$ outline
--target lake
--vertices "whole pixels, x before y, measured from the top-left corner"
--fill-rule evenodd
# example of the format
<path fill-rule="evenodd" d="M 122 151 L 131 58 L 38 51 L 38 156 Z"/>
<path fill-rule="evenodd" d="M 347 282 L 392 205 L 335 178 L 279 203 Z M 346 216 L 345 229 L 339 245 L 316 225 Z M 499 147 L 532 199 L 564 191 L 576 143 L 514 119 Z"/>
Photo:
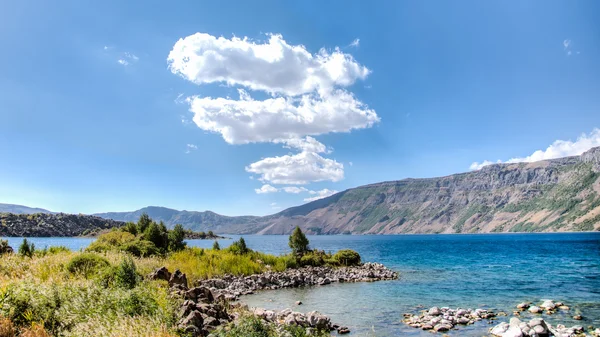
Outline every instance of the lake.
<path fill-rule="evenodd" d="M 297 311 L 317 310 L 331 317 L 334 322 L 349 326 L 354 336 L 431 336 L 431 333 L 408 327 L 401 322 L 402 313 L 417 312 L 423 307 L 442 306 L 504 310 L 510 314 L 517 304 L 524 301 L 539 302 L 543 299 L 562 301 L 572 308 L 568 314 L 543 315 L 544 319 L 554 324 L 563 323 L 567 325 L 600 326 L 600 233 L 560 233 L 556 234 L 493 234 L 459 235 L 329 236 L 308 236 L 312 247 L 333 252 L 343 248 L 358 250 L 364 261 L 380 262 L 400 273 L 400 280 L 370 283 L 336 284 L 319 287 L 302 288 L 260 292 L 243 298 L 249 305 L 275 309 L 292 308 Z M 265 236 L 249 235 L 244 237 L 250 248 L 272 254 L 289 253 L 288 236 Z M 83 249 L 94 240 L 89 238 L 31 238 L 38 248 L 62 244 L 73 250 Z M 457 336 L 482 336 L 491 325 L 483 322 L 448 333 Z M 212 247 L 212 240 L 187 240 L 190 246 Z M 10 244 L 16 249 L 23 238 L 8 238 Z M 240 236 L 228 235 L 231 239 L 219 241 L 222 248 Z M 584 320 L 576 321 L 571 318 L 575 313 L 583 315 Z M 302 306 L 293 305 L 298 300 L 304 302 Z M 499 317 L 498 321 L 508 321 L 508 317 Z"/>

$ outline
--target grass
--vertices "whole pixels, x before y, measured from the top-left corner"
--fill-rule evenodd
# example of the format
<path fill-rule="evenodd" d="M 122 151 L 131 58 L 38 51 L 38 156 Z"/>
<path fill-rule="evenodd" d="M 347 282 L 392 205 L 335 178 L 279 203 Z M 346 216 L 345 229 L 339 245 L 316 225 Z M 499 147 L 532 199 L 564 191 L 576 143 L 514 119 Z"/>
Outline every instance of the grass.
<path fill-rule="evenodd" d="M 316 250 L 310 251 L 300 258 L 292 255 L 274 256 L 246 249 L 225 249 L 221 250 L 194 248 L 186 248 L 170 253 L 144 257 L 138 257 L 120 250 L 121 241 L 116 239 L 115 248 L 99 251 L 73 252 L 60 247 L 33 251 L 32 255 L 4 254 L 0 259 L 0 337 L 27 336 L 150 336 L 163 337 L 178 336 L 176 313 L 182 299 L 169 296 L 166 281 L 150 281 L 143 276 L 164 265 L 171 271 L 178 269 L 185 273 L 191 285 L 198 280 L 217 277 L 229 274 L 246 276 L 267 271 L 280 271 L 305 265 L 330 265 L 334 266 L 359 263 L 361 258 L 355 251 L 343 250 L 334 255 Z M 266 326 L 267 335 L 254 335 L 250 326 L 243 322 L 240 326 L 231 328 L 234 334 L 224 331 L 221 336 L 272 336 L 272 326 Z M 289 336 L 304 336 L 305 330 L 289 328 Z M 104 243 L 115 237 L 111 234 Z"/>
<path fill-rule="evenodd" d="M 96 254 L 65 251 L 60 251 L 53 254 L 34 254 L 32 258 L 11 254 L 3 255 L 0 261 L 0 328 L 1 336 L 147 336 L 176 336 L 176 313 L 177 300 L 169 297 L 164 283 L 144 280 L 131 289 L 114 284 L 101 283 L 102 272 L 89 273 L 90 263 L 81 261 L 96 261 L 93 268 L 117 268 L 129 256 L 119 253 Z M 150 269 L 152 262 L 138 260 L 142 273 Z"/>

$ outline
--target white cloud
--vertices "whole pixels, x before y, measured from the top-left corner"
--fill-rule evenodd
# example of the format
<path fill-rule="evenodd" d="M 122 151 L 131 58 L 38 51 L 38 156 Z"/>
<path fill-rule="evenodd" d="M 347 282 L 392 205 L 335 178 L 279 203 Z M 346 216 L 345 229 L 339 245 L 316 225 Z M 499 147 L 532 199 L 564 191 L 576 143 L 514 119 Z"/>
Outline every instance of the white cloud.
<path fill-rule="evenodd" d="M 188 144 L 186 145 L 186 149 L 185 153 L 187 154 L 194 150 L 196 150 L 199 148 L 194 144 Z"/>
<path fill-rule="evenodd" d="M 325 145 L 319 142 L 312 137 L 308 136 L 303 139 L 294 138 L 285 140 L 277 140 L 273 142 L 277 143 L 281 143 L 285 144 L 283 148 L 296 149 L 302 151 L 320 153 L 329 153 L 333 151 L 325 146 Z"/>
<path fill-rule="evenodd" d="M 304 201 L 309 202 L 321 199 L 332 195 L 337 193 L 339 192 L 335 190 L 323 189 L 324 190 L 316 191 L 309 191 L 309 193 L 317 196 L 313 197 L 305 198 Z"/>
<path fill-rule="evenodd" d="M 281 189 L 287 193 L 298 194 L 302 192 L 308 192 L 308 189 L 307 189 L 303 187 L 290 186 L 286 186 Z"/>
<path fill-rule="evenodd" d="M 595 128 L 588 134 L 583 133 L 579 136 L 576 141 L 564 140 L 556 140 L 544 150 L 538 150 L 529 156 L 523 157 L 512 158 L 504 162 L 506 163 L 531 162 L 559 158 L 563 157 L 580 155 L 584 152 L 594 147 L 600 146 L 600 129 Z M 494 163 L 487 160 L 481 163 L 475 162 L 469 166 L 473 171 Z M 498 163 L 503 162 L 498 159 Z"/>
<path fill-rule="evenodd" d="M 244 90 L 240 100 L 225 98 L 197 97 L 189 97 L 190 110 L 194 115 L 193 120 L 200 129 L 220 133 L 226 142 L 232 144 L 243 144 L 257 142 L 269 142 L 300 138 L 309 135 L 318 135 L 333 132 L 348 132 L 354 129 L 361 129 L 370 127 L 380 120 L 375 111 L 367 107 L 350 93 L 340 89 L 322 94 L 309 94 L 298 97 L 279 97 L 262 100 L 252 100 Z"/>
<path fill-rule="evenodd" d="M 275 206 L 278 204 L 275 202 L 273 202 L 269 205 L 271 206 Z"/>
<path fill-rule="evenodd" d="M 237 87 L 239 98 L 190 96 L 186 100 L 192 113 L 194 123 L 203 130 L 220 134 L 228 144 L 266 143 L 282 144 L 284 148 L 296 149 L 299 153 L 276 157 L 265 158 L 247 166 L 246 171 L 259 175 L 259 180 L 273 184 L 306 184 L 318 181 L 338 181 L 344 178 L 343 165 L 332 159 L 324 158 L 320 154 L 329 154 L 332 150 L 312 137 L 323 134 L 344 132 L 371 127 L 380 120 L 377 114 L 345 88 L 359 80 L 363 80 L 371 73 L 368 68 L 360 64 L 349 54 L 343 52 L 337 47 L 332 50 L 322 49 L 313 54 L 302 45 L 292 45 L 285 41 L 281 35 L 270 34 L 267 41 L 254 41 L 247 38 L 231 38 L 217 37 L 203 33 L 195 33 L 176 42 L 167 59 L 170 71 L 196 84 L 219 83 Z M 255 91 L 263 91 L 271 96 L 263 99 L 254 99 Z M 355 47 L 360 43 L 358 39 L 353 42 Z"/>
<path fill-rule="evenodd" d="M 488 166 L 497 163 L 501 163 L 500 159 L 496 162 L 488 161 L 489 160 L 484 160 L 482 163 L 474 162 L 470 165 L 470 170 L 479 170 L 485 166 Z"/>
<path fill-rule="evenodd" d="M 331 159 L 323 158 L 319 154 L 311 152 L 302 152 L 294 155 L 287 155 L 276 157 L 266 158 L 251 164 L 246 167 L 246 171 L 260 175 L 260 180 L 276 184 L 300 185 L 315 182 L 328 180 L 335 182 L 342 180 L 344 176 L 343 164 Z"/>
<path fill-rule="evenodd" d="M 281 35 L 271 34 L 268 41 L 256 43 L 247 38 L 231 38 L 217 37 L 203 33 L 197 33 L 178 40 L 167 58 L 171 71 L 197 84 L 224 82 L 230 85 L 241 85 L 251 89 L 293 96 L 331 88 L 335 86 L 349 86 L 357 80 L 367 78 L 370 70 L 356 62 L 351 55 L 343 53 L 337 48 L 332 52 L 322 49 L 316 54 L 309 53 L 303 45 L 289 45 Z"/>
<path fill-rule="evenodd" d="M 360 39 L 358 38 L 356 38 L 356 39 L 352 41 L 349 45 L 349 47 L 359 47 L 360 43 Z"/>
<path fill-rule="evenodd" d="M 348 164 L 350 165 L 348 166 L 353 166 L 353 162 L 350 161 Z"/>
<path fill-rule="evenodd" d="M 127 66 L 138 61 L 139 59 L 139 57 L 129 52 L 124 52 L 121 57 L 117 60 L 118 63 L 124 66 Z M 105 45 L 105 50 L 109 49 L 106 46 Z"/>
<path fill-rule="evenodd" d="M 563 45 L 565 50 L 568 49 L 571 43 L 571 40 L 570 39 L 567 39 L 563 40 Z"/>
<path fill-rule="evenodd" d="M 261 187 L 261 188 L 255 190 L 256 193 L 259 194 L 273 193 L 278 191 L 278 189 L 268 184 L 266 184 Z"/>

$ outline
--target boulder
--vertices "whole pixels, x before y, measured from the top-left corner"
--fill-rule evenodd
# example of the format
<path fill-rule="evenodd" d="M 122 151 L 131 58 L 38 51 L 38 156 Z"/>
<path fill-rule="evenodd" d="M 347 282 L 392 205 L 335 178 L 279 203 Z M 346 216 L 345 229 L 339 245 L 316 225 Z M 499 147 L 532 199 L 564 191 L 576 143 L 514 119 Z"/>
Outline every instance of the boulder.
<path fill-rule="evenodd" d="M 172 287 L 177 285 L 181 285 L 186 289 L 188 284 L 187 280 L 186 275 L 179 270 L 177 269 L 171 276 L 169 280 L 169 286 Z"/>
<path fill-rule="evenodd" d="M 541 313 L 543 311 L 540 307 L 536 306 L 531 306 L 528 310 L 529 312 L 534 313 Z"/>
<path fill-rule="evenodd" d="M 554 310 L 556 307 L 552 300 L 546 300 L 539 306 L 542 308 L 548 310 Z"/>
<path fill-rule="evenodd" d="M 166 267 L 161 267 L 156 269 L 148 275 L 148 278 L 152 280 L 162 280 L 169 281 L 171 277 L 171 274 Z"/>
<path fill-rule="evenodd" d="M 437 307 L 433 307 L 429 309 L 428 314 L 432 316 L 437 316 L 441 314 L 441 312 L 439 308 Z"/>
<path fill-rule="evenodd" d="M 498 336 L 502 336 L 509 328 L 509 324 L 505 322 L 502 322 L 491 329 L 490 333 L 493 335 Z"/>
<path fill-rule="evenodd" d="M 515 326 L 509 325 L 509 326 L 508 330 L 501 335 L 503 337 L 523 337 L 523 333 L 521 329 L 517 326 Z"/>

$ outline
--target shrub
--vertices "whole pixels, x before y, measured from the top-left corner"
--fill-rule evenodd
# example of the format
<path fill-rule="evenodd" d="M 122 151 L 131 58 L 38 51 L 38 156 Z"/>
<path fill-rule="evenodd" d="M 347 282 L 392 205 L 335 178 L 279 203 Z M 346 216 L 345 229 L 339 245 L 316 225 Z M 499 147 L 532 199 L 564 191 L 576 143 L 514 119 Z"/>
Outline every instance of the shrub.
<path fill-rule="evenodd" d="M 136 235 L 138 234 L 138 229 L 136 224 L 132 222 L 128 222 L 123 226 L 122 230 L 131 234 L 135 236 Z"/>
<path fill-rule="evenodd" d="M 12 246 L 11 248 L 8 244 L 8 242 L 9 241 L 0 239 L 0 255 L 8 253 L 12 253 L 13 251 Z"/>
<path fill-rule="evenodd" d="M 138 283 L 141 277 L 138 275 L 136 265 L 131 257 L 125 257 L 122 261 L 116 270 L 114 277 L 115 277 L 115 284 L 122 288 L 129 289 L 133 289 Z"/>
<path fill-rule="evenodd" d="M 0 316 L 0 337 L 12 337 L 16 336 L 16 330 L 14 326 L 14 325 L 10 319 Z"/>
<path fill-rule="evenodd" d="M 28 257 L 32 257 L 35 251 L 35 246 L 33 242 L 30 243 L 25 237 L 24 239 L 18 250 L 19 255 Z"/>
<path fill-rule="evenodd" d="M 218 241 L 215 240 L 213 244 L 213 245 L 212 249 L 215 250 L 220 250 L 220 246 L 218 242 Z"/>
<path fill-rule="evenodd" d="M 133 241 L 124 244 L 117 247 L 117 249 L 131 254 L 138 257 L 145 257 L 155 255 L 159 255 L 160 253 L 159 249 L 155 245 L 154 243 L 149 241 L 137 238 Z"/>
<path fill-rule="evenodd" d="M 23 329 L 21 332 L 20 337 L 51 337 L 51 336 L 46 330 L 43 325 L 37 324 L 34 323 L 30 328 Z"/>
<path fill-rule="evenodd" d="M 347 266 L 357 265 L 361 263 L 361 258 L 359 254 L 355 251 L 348 249 L 344 249 L 339 251 L 333 256 L 333 257 L 335 261 L 337 261 L 340 265 Z"/>
<path fill-rule="evenodd" d="M 237 255 L 243 255 L 248 253 L 252 251 L 247 247 L 247 246 L 243 237 L 242 237 L 237 241 L 233 242 L 232 245 L 228 247 L 228 250 L 233 253 Z"/>
<path fill-rule="evenodd" d="M 111 265 L 111 264 L 104 258 L 95 254 L 89 253 L 82 253 L 72 258 L 66 266 L 67 271 L 72 274 L 76 274 L 84 276 L 87 280 L 91 276 L 98 273 L 101 270 Z"/>
<path fill-rule="evenodd" d="M 309 242 L 308 240 L 300 228 L 297 226 L 292 233 L 289 238 L 289 246 L 292 250 L 295 255 L 302 255 L 308 251 L 309 247 Z"/>

